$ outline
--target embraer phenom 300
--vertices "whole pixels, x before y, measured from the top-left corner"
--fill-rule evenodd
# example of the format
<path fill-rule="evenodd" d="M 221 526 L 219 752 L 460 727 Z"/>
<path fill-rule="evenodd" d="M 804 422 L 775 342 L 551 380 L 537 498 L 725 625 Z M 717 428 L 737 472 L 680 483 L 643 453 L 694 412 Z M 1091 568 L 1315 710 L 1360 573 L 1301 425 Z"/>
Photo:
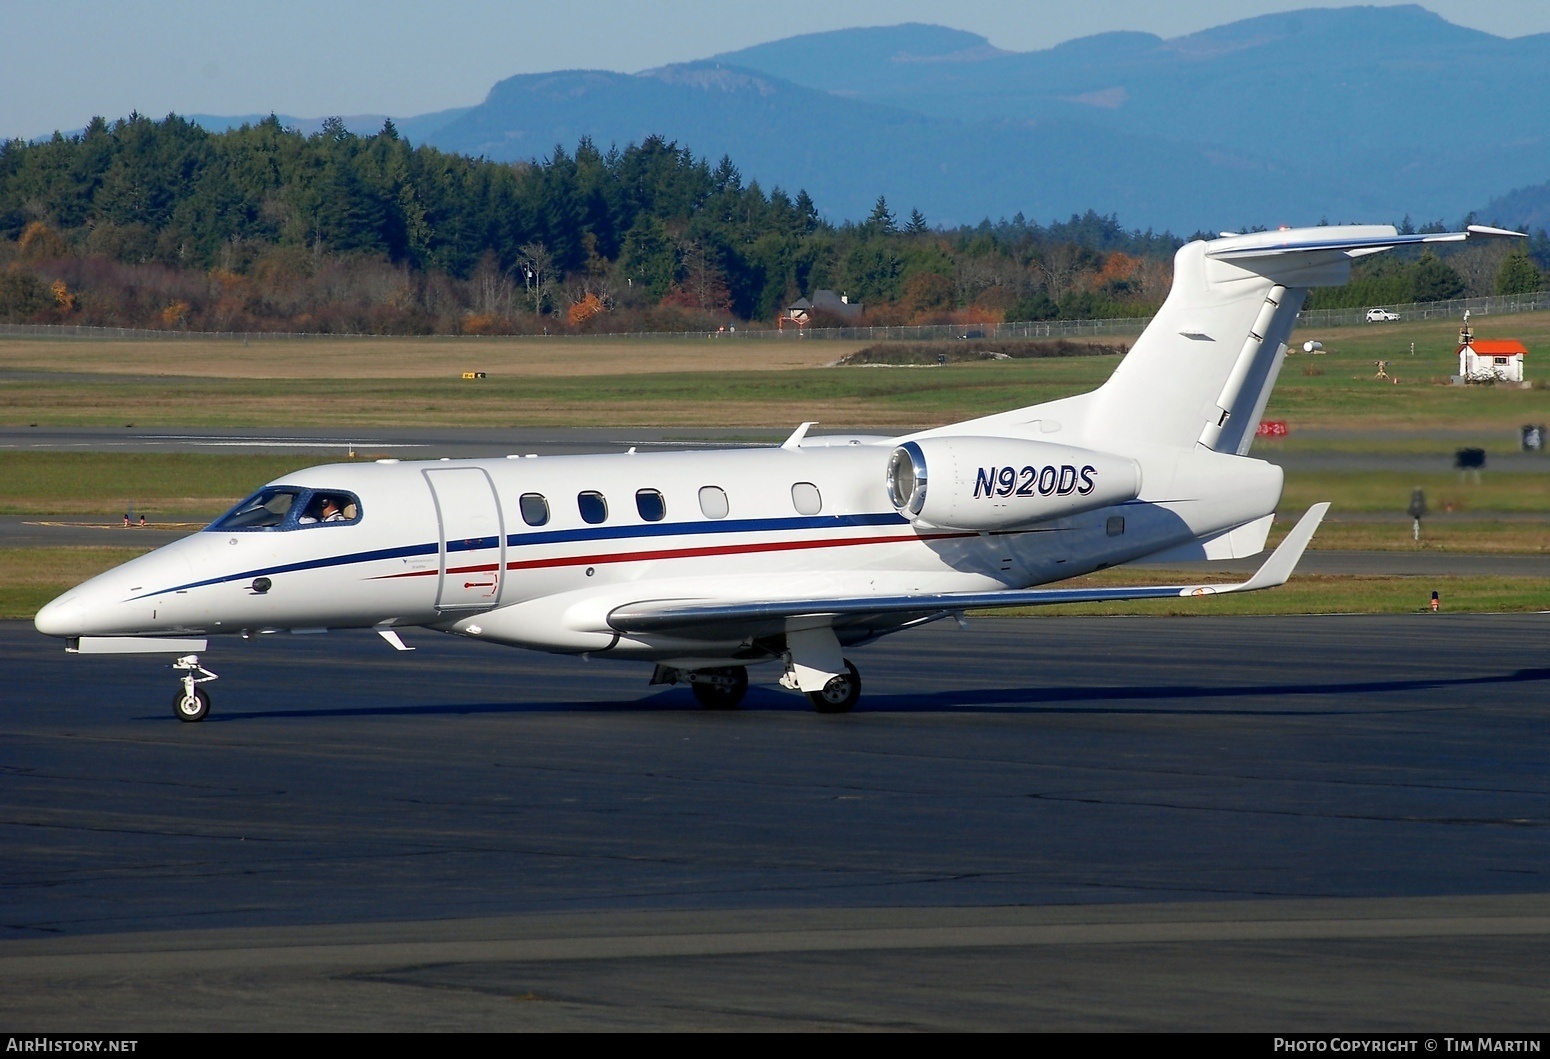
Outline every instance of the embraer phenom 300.
<path fill-rule="evenodd" d="M 78 652 L 172 653 L 182 673 L 174 712 L 188 722 L 207 715 L 210 672 L 199 661 L 211 636 L 373 628 L 402 650 L 398 629 L 420 627 L 504 645 L 655 663 L 653 683 L 686 682 L 707 707 L 734 707 L 747 689 L 747 665 L 774 663 L 784 684 L 825 712 L 848 711 L 860 696 L 860 675 L 845 653 L 884 635 L 981 607 L 1221 594 L 1284 584 L 1328 507 L 1315 504 L 1252 578 L 1236 584 L 1114 588 L 1038 587 L 1135 560 L 1240 559 L 1262 551 L 1283 486 L 1279 468 L 1247 456 L 1308 288 L 1345 283 L 1353 259 L 1402 245 L 1518 234 L 1475 226 L 1458 233 L 1401 235 L 1391 226 L 1342 226 L 1234 235 L 1187 244 L 1176 255 L 1173 287 L 1163 307 L 1107 382 L 1092 392 L 899 437 L 807 437 L 805 423 L 777 448 L 329 465 L 284 475 L 199 532 L 92 579 L 44 606 L 34 623 Z"/>

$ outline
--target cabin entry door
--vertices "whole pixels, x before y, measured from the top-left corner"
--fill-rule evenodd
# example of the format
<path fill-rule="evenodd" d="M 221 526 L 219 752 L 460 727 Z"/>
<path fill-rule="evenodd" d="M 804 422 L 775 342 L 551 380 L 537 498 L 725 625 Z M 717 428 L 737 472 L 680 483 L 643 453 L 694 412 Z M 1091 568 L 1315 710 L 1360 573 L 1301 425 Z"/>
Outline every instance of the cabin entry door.
<path fill-rule="evenodd" d="M 505 572 L 505 537 L 498 497 L 489 473 L 478 467 L 449 467 L 423 471 L 433 495 L 440 528 L 438 611 L 459 612 L 483 610 L 498 606 Z"/>

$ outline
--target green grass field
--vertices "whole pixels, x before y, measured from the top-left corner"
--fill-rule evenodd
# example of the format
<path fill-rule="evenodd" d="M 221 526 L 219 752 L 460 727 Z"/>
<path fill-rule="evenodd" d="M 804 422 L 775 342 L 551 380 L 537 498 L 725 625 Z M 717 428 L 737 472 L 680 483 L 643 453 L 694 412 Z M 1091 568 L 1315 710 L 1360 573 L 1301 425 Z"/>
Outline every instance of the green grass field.
<path fill-rule="evenodd" d="M 87 453 L 40 451 L 0 451 L 0 515 L 47 515 L 74 514 L 112 517 L 131 509 L 153 516 L 174 513 L 213 517 L 262 484 L 287 472 L 322 461 L 304 456 L 280 456 L 144 453 Z"/>
<path fill-rule="evenodd" d="M 1120 361 L 1114 356 L 1002 361 L 916 368 L 795 366 L 749 370 L 723 349 L 673 348 L 670 371 L 640 371 L 639 350 L 611 353 L 631 370 L 620 374 L 499 373 L 476 383 L 450 377 L 362 377 L 362 358 L 376 355 L 368 343 L 350 346 L 351 364 L 332 375 L 329 358 L 304 349 L 222 347 L 222 356 L 252 358 L 223 377 L 106 374 L 91 341 L 47 343 L 48 361 L 11 372 L 0 392 L 0 421 L 8 425 L 177 427 L 316 426 L 630 426 L 776 429 L 814 418 L 830 429 L 932 425 L 1061 397 L 1100 386 Z M 1313 337 L 1326 344 L 1326 355 L 1289 357 L 1265 417 L 1289 420 L 1292 434 L 1255 450 L 1432 454 L 1470 443 L 1501 454 L 1514 448 L 1518 425 L 1550 421 L 1550 390 L 1446 385 L 1455 367 L 1456 322 L 1441 321 L 1297 332 L 1295 345 Z M 1313 545 L 1324 549 L 1415 550 L 1403 513 L 1413 487 L 1425 488 L 1431 510 L 1457 519 L 1428 522 L 1420 548 L 1448 552 L 1543 553 L 1550 550 L 1550 523 L 1520 517 L 1550 511 L 1550 462 L 1546 474 L 1484 474 L 1478 484 L 1453 474 L 1343 473 L 1289 474 L 1273 544 L 1308 504 L 1331 499 L 1335 508 Z M 0 451 L 0 515 L 114 519 L 130 507 L 153 518 L 210 519 L 258 485 L 319 459 L 281 456 Z M 1432 588 L 1407 578 L 1300 578 L 1279 591 L 1220 599 L 1037 611 L 1051 613 L 1298 613 L 1419 609 Z M 137 552 L 121 548 L 0 549 L 0 615 L 25 618 L 50 596 Z M 1447 609 L 1540 609 L 1550 605 L 1541 582 L 1471 578 L 1447 580 Z M 1550 348 L 1550 313 L 1477 320 L 1479 336 L 1521 338 L 1532 351 Z M 384 339 L 381 363 L 406 371 L 406 347 Z M 1373 379 L 1377 359 L 1388 360 L 1398 383 Z M 298 356 L 316 364 L 316 377 L 297 377 Z M 1393 515 L 1390 521 L 1341 521 L 1341 515 Z M 269 361 L 285 364 L 285 377 L 262 375 Z M 572 343 L 564 352 L 585 357 L 588 346 Z"/>
<path fill-rule="evenodd" d="M 718 346 L 661 353 L 668 370 L 652 373 L 630 360 L 628 373 L 556 374 L 547 352 L 544 372 L 523 373 L 519 362 L 478 382 L 408 371 L 403 341 L 358 340 L 335 372 L 328 355 L 314 355 L 315 377 L 295 377 L 297 354 L 282 341 L 221 350 L 224 361 L 244 360 L 238 369 L 227 364 L 209 376 L 104 374 L 104 346 L 87 341 L 49 341 L 46 367 L 31 359 L 0 388 L 0 421 L 10 425 L 246 426 L 257 422 L 317 426 L 442 425 L 626 425 L 781 426 L 813 418 L 829 426 L 931 425 L 1083 392 L 1104 382 L 1119 360 L 1110 356 L 981 362 L 938 367 L 743 367 L 762 353 L 758 343 L 740 344 L 734 357 Z M 1382 432 L 1446 427 L 1506 438 L 1520 423 L 1550 420 L 1550 390 L 1446 385 L 1455 368 L 1457 322 L 1437 321 L 1296 332 L 1293 347 L 1313 337 L 1325 343 L 1327 354 L 1290 356 L 1265 415 L 1290 421 L 1294 446 L 1302 429 L 1360 430 L 1382 444 Z M 1550 348 L 1550 313 L 1477 319 L 1480 337 L 1520 337 L 1532 351 Z M 380 356 L 384 375 L 361 377 L 363 357 Z M 1398 385 L 1373 378 L 1377 359 L 1388 360 Z M 583 342 L 553 347 L 584 362 L 590 348 Z M 1540 369 L 1531 352 L 1530 378 Z"/>

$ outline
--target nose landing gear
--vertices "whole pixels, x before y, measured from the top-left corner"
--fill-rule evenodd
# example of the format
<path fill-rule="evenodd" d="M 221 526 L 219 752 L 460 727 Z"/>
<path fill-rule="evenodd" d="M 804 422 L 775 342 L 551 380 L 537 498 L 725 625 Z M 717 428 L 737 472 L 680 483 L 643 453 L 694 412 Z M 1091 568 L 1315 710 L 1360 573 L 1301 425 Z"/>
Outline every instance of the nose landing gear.
<path fill-rule="evenodd" d="M 218 679 L 217 675 L 201 665 L 197 653 L 179 657 L 172 665 L 173 669 L 182 671 L 186 674 L 180 679 L 182 686 L 174 698 L 174 714 L 183 722 L 201 722 L 210 711 L 210 696 L 195 685 Z"/>

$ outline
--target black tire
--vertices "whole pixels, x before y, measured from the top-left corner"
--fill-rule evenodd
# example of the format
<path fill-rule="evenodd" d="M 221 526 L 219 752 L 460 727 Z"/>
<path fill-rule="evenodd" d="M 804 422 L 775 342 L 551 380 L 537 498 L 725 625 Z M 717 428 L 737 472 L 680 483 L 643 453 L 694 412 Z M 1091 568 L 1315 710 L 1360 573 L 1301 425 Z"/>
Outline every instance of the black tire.
<path fill-rule="evenodd" d="M 700 671 L 732 679 L 733 683 L 729 685 L 693 682 L 691 686 L 693 693 L 702 707 L 714 710 L 726 710 L 735 708 L 745 696 L 748 686 L 748 675 L 745 667 L 737 666 Z"/>
<path fill-rule="evenodd" d="M 175 715 L 183 722 L 200 722 L 206 717 L 210 709 L 210 697 L 202 689 L 194 688 L 191 697 L 182 688 L 175 694 L 173 706 Z"/>
<path fill-rule="evenodd" d="M 837 714 L 849 712 L 859 700 L 862 687 L 859 672 L 848 659 L 844 661 L 847 673 L 833 677 L 822 690 L 805 693 L 818 712 L 828 714 Z"/>

